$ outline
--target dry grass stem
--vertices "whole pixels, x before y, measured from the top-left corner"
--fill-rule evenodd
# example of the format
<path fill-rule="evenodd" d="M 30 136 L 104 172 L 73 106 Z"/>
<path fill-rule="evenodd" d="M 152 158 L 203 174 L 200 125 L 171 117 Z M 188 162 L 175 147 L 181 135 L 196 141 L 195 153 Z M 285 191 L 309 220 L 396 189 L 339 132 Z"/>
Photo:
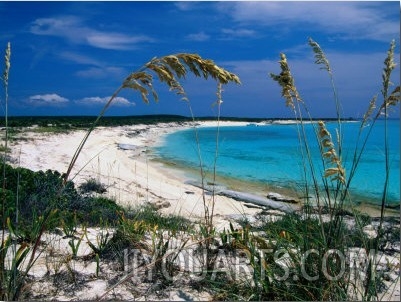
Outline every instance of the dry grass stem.
<path fill-rule="evenodd" d="M 323 65 L 322 69 L 324 69 L 330 73 L 328 74 L 332 74 L 331 68 L 329 62 L 319 44 L 310 38 L 309 39 L 308 43 L 312 48 L 315 55 L 315 64 L 322 65 Z"/>
<path fill-rule="evenodd" d="M 204 59 L 196 54 L 179 53 L 175 55 L 170 55 L 159 58 L 154 58 L 137 71 L 132 73 L 126 77 L 122 84 L 114 93 L 105 105 L 92 125 L 88 130 L 75 152 L 64 176 L 64 181 L 67 182 L 72 169 L 90 134 L 94 129 L 100 119 L 105 113 L 122 89 L 132 89 L 139 92 L 144 102 L 149 103 L 148 95 L 151 94 L 157 103 L 158 97 L 157 93 L 153 87 L 153 77 L 152 73 L 156 74 L 160 82 L 167 84 L 170 90 L 181 96 L 183 100 L 188 101 L 185 91 L 179 80 L 185 77 L 188 72 L 192 72 L 195 76 L 207 79 L 210 77 L 214 79 L 219 83 L 224 84 L 231 82 L 238 84 L 241 83 L 238 76 L 218 66 L 211 59 Z"/>
<path fill-rule="evenodd" d="M 282 89 L 282 95 L 286 100 L 286 106 L 291 108 L 295 111 L 295 104 L 294 100 L 299 102 L 303 102 L 296 88 L 294 83 L 294 79 L 289 68 L 286 56 L 284 53 L 280 54 L 281 59 L 279 62 L 281 70 L 281 74 L 277 75 L 270 73 L 270 77 L 280 85 Z"/>
<path fill-rule="evenodd" d="M 345 170 L 342 165 L 341 159 L 338 156 L 330 133 L 327 129 L 323 121 L 319 121 L 318 124 L 319 130 L 318 130 L 320 141 L 322 148 L 322 156 L 327 164 L 333 167 L 326 168 L 324 175 L 324 177 L 331 177 L 331 181 L 338 180 L 345 185 Z"/>

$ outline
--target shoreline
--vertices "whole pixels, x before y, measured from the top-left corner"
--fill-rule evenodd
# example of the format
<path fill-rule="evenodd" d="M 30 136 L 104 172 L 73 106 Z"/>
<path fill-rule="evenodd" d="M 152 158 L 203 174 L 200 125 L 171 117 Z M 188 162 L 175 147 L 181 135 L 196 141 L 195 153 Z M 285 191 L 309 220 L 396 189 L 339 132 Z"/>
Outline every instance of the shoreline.
<path fill-rule="evenodd" d="M 217 174 L 215 179 L 216 185 L 224 187 L 229 190 L 235 190 L 241 193 L 250 193 L 260 197 L 268 198 L 267 196 L 271 194 L 278 194 L 282 196 L 284 200 L 296 200 L 301 204 L 305 196 L 294 186 L 290 186 L 286 187 L 269 184 L 265 182 L 251 181 L 243 180 L 219 174 Z M 373 199 L 359 194 L 353 193 L 354 209 L 373 217 L 379 217 L 381 213 L 380 205 L 375 203 Z M 172 162 L 165 160 L 161 157 L 156 155 L 153 160 L 169 168 L 177 171 L 189 178 L 193 178 L 197 181 L 200 181 L 200 173 L 198 169 L 189 167 L 184 164 L 176 162 Z M 258 126 L 274 124 L 287 125 L 294 124 L 295 120 L 280 120 L 278 121 L 265 121 L 257 123 L 248 122 L 226 121 L 220 122 L 220 127 L 229 126 Z M 393 203 L 385 207 L 384 216 L 399 216 L 399 204 Z M 179 130 L 184 130 L 194 126 L 181 127 L 168 133 L 161 134 L 158 139 L 156 146 L 163 143 L 164 137 L 170 133 Z M 217 127 L 217 121 L 201 122 L 197 123 L 196 127 Z M 345 208 L 352 212 L 351 206 Z M 348 121 L 346 122 L 354 123 L 359 121 Z M 211 181 L 210 177 L 206 180 Z"/>
<path fill-rule="evenodd" d="M 105 184 L 108 189 L 107 196 L 115 199 L 117 203 L 128 207 L 132 207 L 148 202 L 156 204 L 170 204 L 160 209 L 165 213 L 196 217 L 196 219 L 203 217 L 203 203 L 202 190 L 188 183 L 194 171 L 163 160 L 154 155 L 151 149 L 162 143 L 165 136 L 170 133 L 180 130 L 196 127 L 217 127 L 217 121 L 199 121 L 180 123 L 160 123 L 151 125 L 141 124 L 132 126 L 98 127 L 91 134 L 71 174 L 76 186 L 88 179 L 93 178 Z M 36 171 L 49 169 L 58 171 L 62 173 L 66 171 L 70 160 L 86 131 L 78 130 L 65 134 L 57 135 L 32 133 L 28 135 L 29 141 L 17 141 L 11 146 L 13 158 L 16 158 L 20 166 Z M 222 176 L 218 176 L 215 181 L 229 190 L 234 190 L 240 193 L 249 193 L 257 197 L 263 197 L 267 200 L 266 193 L 280 194 L 286 198 L 299 199 L 297 192 L 291 189 L 270 187 L 266 185 L 262 188 L 259 184 L 254 184 Z M 226 196 L 217 195 L 216 200 L 216 212 L 222 215 L 243 214 L 254 214 L 261 209 L 250 208 L 245 203 Z M 376 216 L 380 214 L 380 208 L 370 204 L 362 204 L 361 208 L 371 216 Z M 255 123 L 219 121 L 219 126 L 246 126 Z M 386 214 L 391 216 L 395 215 L 399 216 L 399 211 L 386 208 Z M 300 206 L 293 203 L 292 207 L 297 208 Z"/>

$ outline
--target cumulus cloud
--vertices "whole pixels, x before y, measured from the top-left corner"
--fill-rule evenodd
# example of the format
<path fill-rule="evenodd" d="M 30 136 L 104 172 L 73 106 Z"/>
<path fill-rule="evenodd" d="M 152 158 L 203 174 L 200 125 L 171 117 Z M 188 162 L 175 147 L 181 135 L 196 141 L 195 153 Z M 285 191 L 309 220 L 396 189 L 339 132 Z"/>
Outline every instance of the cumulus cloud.
<path fill-rule="evenodd" d="M 67 105 L 66 104 L 70 101 L 66 98 L 65 98 L 53 93 L 53 94 L 34 95 L 29 97 L 28 102 L 30 104 L 34 106 L 57 106 L 55 107 Z"/>
<path fill-rule="evenodd" d="M 144 35 L 130 35 L 114 32 L 99 31 L 85 25 L 81 19 L 73 16 L 62 16 L 64 17 L 52 18 L 39 18 L 32 22 L 30 28 L 30 32 L 37 35 L 57 36 L 68 39 L 72 43 L 89 45 L 98 48 L 114 50 L 127 50 L 136 48 L 139 43 L 146 42 L 152 42 L 153 39 Z"/>
<path fill-rule="evenodd" d="M 95 105 L 105 105 L 109 100 L 111 96 L 107 96 L 109 97 L 86 97 L 76 101 L 74 102 L 81 104 L 90 106 Z M 135 106 L 135 103 L 130 101 L 123 97 L 117 97 L 113 99 L 112 105 L 123 107 Z"/>

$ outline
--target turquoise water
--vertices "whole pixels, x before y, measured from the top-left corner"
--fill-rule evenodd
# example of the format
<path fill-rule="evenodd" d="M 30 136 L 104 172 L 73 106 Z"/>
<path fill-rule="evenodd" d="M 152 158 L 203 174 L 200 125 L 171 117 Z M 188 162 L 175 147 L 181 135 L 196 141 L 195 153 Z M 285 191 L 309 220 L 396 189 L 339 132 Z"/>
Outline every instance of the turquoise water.
<path fill-rule="evenodd" d="M 269 125 L 220 127 L 217 166 L 217 174 L 249 182 L 265 183 L 271 187 L 286 188 L 300 188 L 304 182 L 303 172 L 297 133 L 297 126 L 293 124 L 267 124 Z M 379 203 L 382 194 L 385 175 L 384 135 L 384 121 L 377 121 L 370 136 L 357 171 L 351 184 L 351 193 L 365 202 Z M 166 136 L 163 144 L 155 148 L 155 154 L 166 161 L 186 167 L 198 169 L 199 165 L 199 160 L 194 128 L 175 132 Z M 390 180 L 388 194 L 388 203 L 400 203 L 400 120 L 388 120 L 388 127 L 390 150 Z M 206 128 L 197 128 L 200 144 L 202 160 L 206 170 L 212 171 L 216 149 L 216 127 Z M 343 130 L 343 157 L 346 169 L 349 171 L 355 149 L 357 134 L 360 126 L 360 122 L 348 122 L 342 124 Z M 319 153 L 314 137 L 313 128 L 310 124 L 305 127 L 312 147 L 316 170 L 321 174 L 322 168 Z M 331 122 L 326 124 L 334 140 L 336 140 L 336 129 L 339 125 L 335 122 Z M 367 127 L 363 132 L 367 132 Z"/>

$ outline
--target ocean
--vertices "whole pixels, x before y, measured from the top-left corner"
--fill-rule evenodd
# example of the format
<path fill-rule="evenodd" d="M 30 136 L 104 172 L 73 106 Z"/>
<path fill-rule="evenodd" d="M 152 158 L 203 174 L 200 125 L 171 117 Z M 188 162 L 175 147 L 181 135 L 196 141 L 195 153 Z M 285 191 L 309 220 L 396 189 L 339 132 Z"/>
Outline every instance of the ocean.
<path fill-rule="evenodd" d="M 198 135 L 202 161 L 206 171 L 211 173 L 216 162 L 216 173 L 223 178 L 235 180 L 241 183 L 256 187 L 261 191 L 301 191 L 305 180 L 296 124 L 250 124 L 246 126 L 225 126 L 219 128 L 217 158 L 215 162 L 217 127 L 200 127 L 196 128 Z M 354 201 L 359 202 L 376 204 L 380 203 L 384 185 L 385 173 L 384 121 L 378 120 L 373 128 L 363 153 L 355 175 L 352 180 L 350 190 Z M 153 151 L 154 155 L 163 161 L 174 165 L 187 171 L 199 171 L 199 158 L 195 130 L 191 128 L 174 132 L 165 136 L 162 144 L 155 147 Z M 400 203 L 400 120 L 388 120 L 389 153 L 390 163 L 390 175 L 387 199 L 389 204 L 396 205 Z M 343 138 L 343 164 L 349 172 L 353 158 L 360 122 L 343 122 L 342 126 Z M 312 125 L 306 123 L 305 128 L 311 148 L 314 165 L 319 176 L 322 172 L 322 165 Z M 327 122 L 327 127 L 331 134 L 334 142 L 336 135 L 337 122 Z M 368 128 L 364 128 L 362 135 L 366 135 Z"/>

